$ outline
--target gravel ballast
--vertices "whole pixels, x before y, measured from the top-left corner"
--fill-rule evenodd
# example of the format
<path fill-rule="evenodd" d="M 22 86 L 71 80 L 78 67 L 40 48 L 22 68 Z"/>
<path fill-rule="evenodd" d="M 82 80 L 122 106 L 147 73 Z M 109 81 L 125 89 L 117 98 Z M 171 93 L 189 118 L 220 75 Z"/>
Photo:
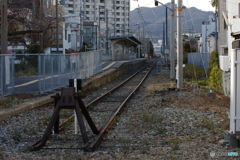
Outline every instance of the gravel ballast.
<path fill-rule="evenodd" d="M 92 159 L 97 160 L 123 160 L 128 159 L 151 160 L 182 160 L 189 159 L 193 160 L 214 159 L 234 159 L 234 157 L 217 156 L 211 158 L 210 153 L 214 152 L 218 153 L 239 152 L 238 150 L 219 143 L 229 126 L 227 115 L 229 111 L 229 99 L 207 97 L 207 92 L 203 90 L 190 88 L 190 84 L 185 84 L 182 90 L 167 89 L 176 87 L 174 83 L 170 81 L 167 74 L 151 74 L 125 108 L 121 115 L 117 119 L 113 127 L 104 138 L 99 148 L 93 152 L 86 152 L 77 148 L 82 145 L 77 144 L 82 142 L 80 135 L 74 135 L 73 133 L 61 135 L 51 136 L 47 144 L 55 143 L 58 141 L 64 142 L 64 145 L 71 146 L 76 149 L 42 149 L 38 151 L 29 151 L 32 149 L 26 146 L 42 135 L 53 110 L 53 106 L 46 106 L 26 111 L 2 121 L 0 127 L 0 159 L 30 159 L 55 159 L 88 160 Z M 101 87 L 93 94 L 101 94 L 105 90 L 119 82 L 117 81 Z"/>

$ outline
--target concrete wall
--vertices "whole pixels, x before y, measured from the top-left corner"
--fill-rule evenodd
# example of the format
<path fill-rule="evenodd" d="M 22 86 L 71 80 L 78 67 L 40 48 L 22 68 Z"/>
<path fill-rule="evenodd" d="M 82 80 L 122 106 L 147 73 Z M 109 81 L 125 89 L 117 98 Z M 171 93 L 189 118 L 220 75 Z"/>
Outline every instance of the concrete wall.
<path fill-rule="evenodd" d="M 115 79 L 116 78 L 120 76 L 133 69 L 135 69 L 139 67 L 145 63 L 146 63 L 146 59 L 137 59 L 137 60 L 126 62 L 122 63 L 122 64 L 119 68 L 115 69 L 111 69 L 94 77 L 89 80 L 85 82 L 83 82 L 83 91 L 85 91 L 89 89 L 95 88 L 108 83 Z"/>

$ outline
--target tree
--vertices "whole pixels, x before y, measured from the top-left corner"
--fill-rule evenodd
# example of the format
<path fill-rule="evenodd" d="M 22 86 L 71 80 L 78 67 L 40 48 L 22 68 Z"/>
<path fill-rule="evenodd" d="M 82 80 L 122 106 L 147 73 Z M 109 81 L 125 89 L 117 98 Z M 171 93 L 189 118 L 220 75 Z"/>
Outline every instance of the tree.
<path fill-rule="evenodd" d="M 54 26 L 56 26 L 56 20 L 53 15 L 54 13 L 53 9 L 50 7 L 45 7 L 43 4 L 43 0 L 33 0 L 29 1 L 23 0 L 10 0 L 12 1 L 8 1 L 8 42 L 12 43 L 13 44 L 23 43 L 23 44 L 27 45 L 27 42 L 31 44 L 39 44 L 41 45 L 43 49 L 48 47 L 52 44 L 53 38 L 52 34 L 51 34 Z"/>
<path fill-rule="evenodd" d="M 218 0 L 211 0 L 211 2 L 210 2 L 213 8 L 214 7 L 218 6 Z"/>

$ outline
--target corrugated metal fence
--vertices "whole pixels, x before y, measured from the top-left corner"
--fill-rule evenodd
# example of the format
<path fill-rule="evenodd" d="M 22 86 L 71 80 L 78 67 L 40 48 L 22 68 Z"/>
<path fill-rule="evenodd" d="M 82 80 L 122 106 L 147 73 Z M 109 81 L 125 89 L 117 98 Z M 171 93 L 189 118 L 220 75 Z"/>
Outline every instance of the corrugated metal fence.
<path fill-rule="evenodd" d="M 209 53 L 188 53 L 188 63 L 201 67 L 205 69 L 208 69 L 209 67 L 209 61 L 210 57 Z"/>
<path fill-rule="evenodd" d="M 16 54 L 6 55 L 0 54 L 0 96 L 8 95 L 14 93 L 41 93 L 52 90 L 68 85 L 69 79 L 85 79 L 102 71 L 102 53 L 99 51 L 90 51 L 90 52 L 67 54 L 63 55 L 64 54 Z"/>

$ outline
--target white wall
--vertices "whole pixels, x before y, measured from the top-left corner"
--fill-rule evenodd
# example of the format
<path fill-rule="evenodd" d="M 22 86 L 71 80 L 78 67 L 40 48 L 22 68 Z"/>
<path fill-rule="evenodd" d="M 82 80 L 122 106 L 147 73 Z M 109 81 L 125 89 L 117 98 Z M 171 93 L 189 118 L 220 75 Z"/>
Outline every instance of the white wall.
<path fill-rule="evenodd" d="M 231 33 L 238 32 L 240 31 L 240 19 L 239 17 L 235 18 L 232 16 L 239 16 L 239 8 L 240 0 L 227 0 L 227 6 L 228 20 L 231 25 L 231 26 L 228 27 L 228 46 L 229 50 L 228 48 L 229 55 L 231 55 L 232 41 L 235 40 L 231 37 Z"/>

